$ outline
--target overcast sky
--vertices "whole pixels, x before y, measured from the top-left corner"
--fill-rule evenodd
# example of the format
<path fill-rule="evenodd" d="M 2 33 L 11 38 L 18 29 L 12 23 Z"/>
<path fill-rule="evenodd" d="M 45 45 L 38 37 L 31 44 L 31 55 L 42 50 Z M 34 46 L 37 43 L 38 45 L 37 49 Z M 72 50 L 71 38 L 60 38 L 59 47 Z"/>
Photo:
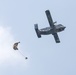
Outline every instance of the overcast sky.
<path fill-rule="evenodd" d="M 76 29 L 76 8 L 76 1 L 74 0 L 36 0 L 31 0 L 25 1 L 27 0 L 0 0 L 0 75 L 76 75 L 76 33 L 75 35 Z M 67 27 L 66 28 L 63 32 L 58 33 L 61 43 L 57 44 L 57 42 L 56 44 L 54 38 L 52 35 L 42 36 L 42 38 L 38 39 L 34 29 L 34 24 L 38 23 L 39 28 L 49 27 L 49 25 L 45 12 L 47 9 L 50 10 L 53 20 L 53 21 L 57 21 L 57 24 L 62 24 Z M 12 48 L 13 43 L 18 41 L 22 42 L 19 44 L 19 51 L 16 51 L 15 52 Z M 28 57 L 28 60 L 24 60 L 26 59 L 23 57 L 26 56 Z M 20 51 L 23 55 L 23 56 L 18 52 Z"/>

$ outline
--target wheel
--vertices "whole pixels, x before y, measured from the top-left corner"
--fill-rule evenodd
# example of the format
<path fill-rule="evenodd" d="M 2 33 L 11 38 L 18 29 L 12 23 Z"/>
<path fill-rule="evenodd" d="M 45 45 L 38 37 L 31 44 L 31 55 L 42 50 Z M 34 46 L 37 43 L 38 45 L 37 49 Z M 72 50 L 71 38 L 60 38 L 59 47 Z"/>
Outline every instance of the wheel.
<path fill-rule="evenodd" d="M 35 24 L 35 30 L 38 38 L 41 38 L 41 36 L 40 32 L 38 28 L 38 24 Z"/>

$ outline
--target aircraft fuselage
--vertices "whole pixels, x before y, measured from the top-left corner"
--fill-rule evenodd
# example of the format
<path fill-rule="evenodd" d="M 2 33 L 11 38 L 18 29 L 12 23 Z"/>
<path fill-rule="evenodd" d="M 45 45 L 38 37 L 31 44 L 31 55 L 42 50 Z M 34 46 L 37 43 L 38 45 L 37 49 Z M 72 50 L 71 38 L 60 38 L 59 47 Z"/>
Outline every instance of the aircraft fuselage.
<path fill-rule="evenodd" d="M 63 31 L 65 28 L 66 27 L 60 24 L 56 25 L 54 25 L 54 28 L 49 27 L 43 28 L 39 30 L 40 32 L 40 34 L 45 35 L 47 35 L 59 32 Z"/>

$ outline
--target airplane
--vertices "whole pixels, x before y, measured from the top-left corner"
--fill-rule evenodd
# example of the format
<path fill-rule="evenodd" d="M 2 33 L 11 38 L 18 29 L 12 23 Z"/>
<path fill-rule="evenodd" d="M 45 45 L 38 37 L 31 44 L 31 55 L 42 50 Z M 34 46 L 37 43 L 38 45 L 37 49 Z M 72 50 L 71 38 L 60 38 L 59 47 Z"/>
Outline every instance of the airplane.
<path fill-rule="evenodd" d="M 63 29 L 67 28 L 61 24 L 55 25 L 56 22 L 53 22 L 51 15 L 49 10 L 46 10 L 45 12 L 49 23 L 50 27 L 42 28 L 43 29 L 38 29 L 38 24 L 34 24 L 34 27 L 38 38 L 41 38 L 41 35 L 47 35 L 52 34 L 54 37 L 56 43 L 60 43 L 60 40 L 57 33 L 63 31 L 65 30 Z"/>

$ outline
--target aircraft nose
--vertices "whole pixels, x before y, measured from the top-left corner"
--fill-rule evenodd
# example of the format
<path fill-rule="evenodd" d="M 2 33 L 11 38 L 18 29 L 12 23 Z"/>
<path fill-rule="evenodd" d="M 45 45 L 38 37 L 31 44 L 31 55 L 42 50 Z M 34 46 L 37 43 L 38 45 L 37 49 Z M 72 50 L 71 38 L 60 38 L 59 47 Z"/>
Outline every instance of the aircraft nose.
<path fill-rule="evenodd" d="M 62 32 L 66 27 L 65 26 L 60 29 Z"/>
<path fill-rule="evenodd" d="M 64 30 L 66 27 L 65 26 L 61 29 Z"/>
<path fill-rule="evenodd" d="M 64 25 L 64 30 L 66 28 Z"/>

